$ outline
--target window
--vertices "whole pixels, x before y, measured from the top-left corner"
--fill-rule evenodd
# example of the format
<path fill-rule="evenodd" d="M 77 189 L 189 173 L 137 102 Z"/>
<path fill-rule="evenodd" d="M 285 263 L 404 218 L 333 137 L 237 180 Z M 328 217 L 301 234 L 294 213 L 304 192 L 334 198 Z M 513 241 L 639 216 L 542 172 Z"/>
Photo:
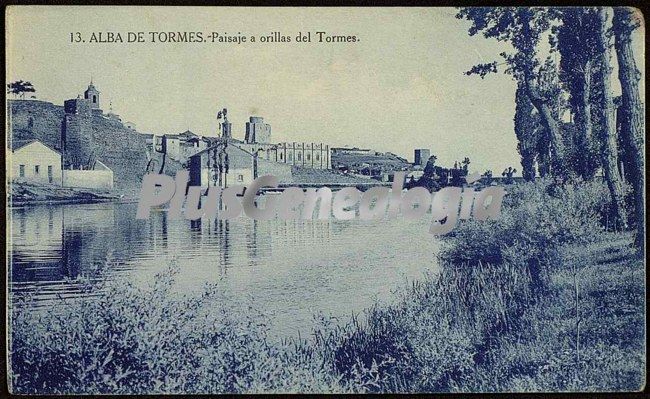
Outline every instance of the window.
<path fill-rule="evenodd" d="M 21 177 L 25 177 L 25 165 L 19 165 L 19 176 Z"/>
<path fill-rule="evenodd" d="M 302 154 L 303 153 L 299 152 L 297 154 L 297 160 L 300 161 L 302 160 Z"/>
<path fill-rule="evenodd" d="M 288 161 L 291 161 L 289 162 L 293 161 L 293 155 L 292 153 L 288 153 L 287 157 Z"/>
<path fill-rule="evenodd" d="M 38 175 L 40 171 L 40 165 L 35 165 L 34 167 L 34 171 L 35 175 Z"/>
<path fill-rule="evenodd" d="M 306 156 L 306 160 L 309 161 L 310 161 L 311 157 L 309 153 L 307 153 Z"/>
<path fill-rule="evenodd" d="M 53 167 L 52 165 L 48 165 L 48 179 L 49 183 L 52 183 L 53 181 Z"/>
<path fill-rule="evenodd" d="M 237 177 L 237 182 L 243 182 L 244 180 L 244 176 L 241 174 L 240 173 Z"/>
<path fill-rule="evenodd" d="M 316 153 L 315 158 L 318 162 L 320 159 L 320 154 L 318 153 Z"/>

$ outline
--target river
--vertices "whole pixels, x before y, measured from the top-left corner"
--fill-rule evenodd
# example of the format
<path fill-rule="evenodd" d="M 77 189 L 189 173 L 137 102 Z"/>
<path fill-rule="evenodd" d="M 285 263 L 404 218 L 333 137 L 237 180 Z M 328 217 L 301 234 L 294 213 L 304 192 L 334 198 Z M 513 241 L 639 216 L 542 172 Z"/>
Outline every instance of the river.
<path fill-rule="evenodd" d="M 358 220 L 257 221 L 244 217 L 230 221 L 203 221 L 199 223 L 182 220 L 168 220 L 167 212 L 153 212 L 150 220 L 135 220 L 136 204 L 118 203 L 25 206 L 10 209 L 11 223 L 9 287 L 11 294 L 30 293 L 44 306 L 54 306 L 58 298 L 82 295 L 79 290 L 80 282 L 89 279 L 114 279 L 123 277 L 145 283 L 174 260 L 180 268 L 174 292 L 201 292 L 206 282 L 217 282 L 227 306 L 237 310 L 252 306 L 266 313 L 271 336 L 278 338 L 309 334 L 314 324 L 313 315 L 318 313 L 337 318 L 342 323 L 376 301 L 391 301 L 396 290 L 421 277 L 424 273 L 437 271 L 436 255 L 440 242 L 428 233 L 428 219 L 413 221 L 401 219 L 368 221 Z"/>

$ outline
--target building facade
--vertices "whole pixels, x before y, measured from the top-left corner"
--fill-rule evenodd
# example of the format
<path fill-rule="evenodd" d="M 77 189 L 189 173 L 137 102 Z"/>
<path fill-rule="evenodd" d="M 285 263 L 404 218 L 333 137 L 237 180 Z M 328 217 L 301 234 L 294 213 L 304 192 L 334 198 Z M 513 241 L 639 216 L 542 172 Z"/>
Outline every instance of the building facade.
<path fill-rule="evenodd" d="M 331 152 L 329 146 L 321 143 L 317 144 L 313 143 L 301 143 L 294 142 L 290 143 L 282 143 L 278 144 L 274 155 L 276 161 L 307 168 L 320 169 L 331 169 Z"/>
<path fill-rule="evenodd" d="M 213 142 L 212 146 L 189 157 L 188 167 L 190 175 L 190 185 L 206 187 L 213 186 L 226 187 L 234 185 L 249 185 L 255 178 L 265 175 L 273 175 L 282 183 L 290 183 L 292 179 L 291 165 L 266 160 L 239 147 L 240 142 L 235 142 L 231 140 L 221 139 Z"/>
<path fill-rule="evenodd" d="M 231 139 L 232 144 L 252 154 L 256 155 L 258 159 L 273 162 L 286 164 L 299 167 L 317 169 L 331 169 L 332 165 L 331 160 L 331 150 L 328 145 L 321 143 L 291 142 L 284 142 L 275 144 L 271 142 L 271 126 L 263 121 L 262 117 L 251 116 L 246 124 L 246 133 L 244 142 L 235 139 Z M 226 131 L 223 127 L 221 131 Z"/>
<path fill-rule="evenodd" d="M 318 169 L 331 169 L 331 152 L 328 145 L 323 144 L 294 142 L 274 144 L 233 142 L 233 145 L 237 146 L 252 154 L 257 154 L 258 158 L 263 160 L 291 165 L 300 167 Z"/>
<path fill-rule="evenodd" d="M 155 152 L 164 153 L 172 159 L 181 163 L 186 163 L 189 159 L 189 157 L 207 148 L 209 146 L 200 136 L 188 130 L 179 134 L 165 134 L 161 136 L 153 136 L 153 140 L 155 143 Z"/>
<path fill-rule="evenodd" d="M 62 186 L 62 154 L 37 140 L 30 141 L 14 141 L 11 156 L 11 177 L 13 181 L 38 184 L 50 184 Z"/>
<path fill-rule="evenodd" d="M 104 190 L 110 190 L 114 188 L 114 180 L 113 171 L 100 161 L 96 161 L 92 170 L 84 170 L 64 169 L 62 172 L 62 184 L 66 187 L 74 187 Z"/>
<path fill-rule="evenodd" d="M 252 155 L 244 150 L 235 146 L 229 145 L 224 141 L 225 145 L 219 144 L 201 151 L 189 157 L 189 169 L 190 179 L 189 184 L 192 186 L 208 187 L 213 186 L 226 187 L 236 185 L 246 185 L 251 183 L 254 179 L 254 161 Z"/>

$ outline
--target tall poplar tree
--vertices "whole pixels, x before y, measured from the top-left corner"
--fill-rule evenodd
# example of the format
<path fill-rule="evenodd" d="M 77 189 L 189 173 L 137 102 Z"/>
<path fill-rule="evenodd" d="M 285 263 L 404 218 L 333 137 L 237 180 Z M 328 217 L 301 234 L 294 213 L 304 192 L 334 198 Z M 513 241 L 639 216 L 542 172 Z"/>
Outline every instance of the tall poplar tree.
<path fill-rule="evenodd" d="M 612 205 L 613 211 L 621 228 L 626 228 L 627 224 L 627 218 L 622 180 L 618 168 L 618 151 L 616 131 L 614 116 L 615 111 L 611 89 L 611 67 L 610 62 L 611 54 L 608 39 L 608 30 L 607 25 L 608 17 L 607 8 L 603 7 L 598 7 L 598 38 L 597 42 L 599 54 L 599 64 L 601 71 L 599 84 L 602 90 L 600 106 L 603 111 L 603 133 L 601 155 L 602 153 L 602 166 L 604 174 L 612 199 Z"/>
<path fill-rule="evenodd" d="M 644 191 L 644 149 L 643 145 L 644 137 L 643 105 L 641 101 L 639 87 L 640 73 L 637 68 L 631 42 L 631 34 L 641 23 L 642 16 L 632 9 L 627 7 L 616 7 L 614 10 L 613 27 L 615 38 L 615 46 L 618 64 L 618 73 L 622 91 L 621 115 L 624 119 L 620 131 L 620 138 L 630 150 L 626 155 L 631 158 L 627 164 L 633 166 L 631 182 L 634 190 L 635 206 L 635 223 L 637 231 L 635 244 L 643 249 L 644 245 L 645 212 Z"/>

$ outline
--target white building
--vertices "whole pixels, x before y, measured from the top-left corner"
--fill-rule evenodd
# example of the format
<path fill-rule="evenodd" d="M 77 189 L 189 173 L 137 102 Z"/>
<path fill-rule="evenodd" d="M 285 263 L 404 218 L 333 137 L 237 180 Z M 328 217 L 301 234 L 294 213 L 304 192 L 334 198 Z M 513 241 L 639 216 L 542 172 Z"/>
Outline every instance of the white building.
<path fill-rule="evenodd" d="M 45 184 L 62 185 L 62 154 L 37 140 L 29 140 L 27 141 L 16 141 L 12 142 L 12 149 L 9 161 L 11 165 L 11 177 L 12 181 L 31 183 Z"/>

